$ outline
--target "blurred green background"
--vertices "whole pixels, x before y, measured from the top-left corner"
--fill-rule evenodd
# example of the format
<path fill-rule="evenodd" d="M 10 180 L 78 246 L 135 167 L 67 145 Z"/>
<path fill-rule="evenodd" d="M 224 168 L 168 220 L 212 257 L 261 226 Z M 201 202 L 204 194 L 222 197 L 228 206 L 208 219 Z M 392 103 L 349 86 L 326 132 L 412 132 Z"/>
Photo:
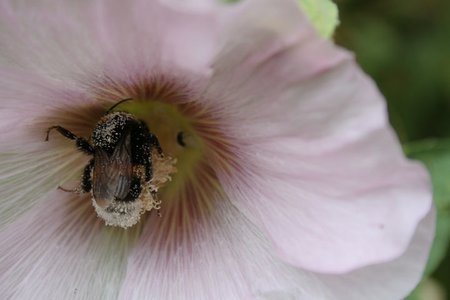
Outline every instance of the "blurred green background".
<path fill-rule="evenodd" d="M 437 235 L 427 271 L 431 279 L 424 279 L 418 290 L 407 299 L 433 300 L 450 299 L 450 255 L 448 248 L 450 233 L 450 0 L 399 0 L 395 1 L 381 0 L 376 1 L 360 0 L 336 0 L 339 10 L 340 24 L 333 38 L 337 43 L 355 52 L 357 60 L 362 67 L 376 82 L 387 99 L 390 119 L 402 142 L 407 156 L 424 161 L 432 176 L 435 202 L 438 209 Z"/>
<path fill-rule="evenodd" d="M 421 140 L 427 138 L 450 137 L 450 123 L 448 119 L 450 108 L 450 2 L 443 0 L 404 0 L 390 1 L 338 0 L 341 24 L 338 28 L 335 36 L 335 40 L 356 53 L 358 61 L 366 71 L 373 77 L 388 100 L 389 108 L 392 122 L 403 142 L 409 142 Z"/>

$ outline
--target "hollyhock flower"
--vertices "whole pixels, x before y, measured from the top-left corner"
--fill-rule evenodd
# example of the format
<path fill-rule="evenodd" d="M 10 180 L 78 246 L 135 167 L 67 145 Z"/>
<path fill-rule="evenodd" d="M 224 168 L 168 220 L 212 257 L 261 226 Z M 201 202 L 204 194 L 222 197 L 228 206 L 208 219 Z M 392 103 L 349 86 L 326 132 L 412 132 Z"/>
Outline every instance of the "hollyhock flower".
<path fill-rule="evenodd" d="M 387 119 L 385 103 L 372 81 L 360 71 L 351 54 L 319 36 L 293 0 L 250 0 L 224 7 L 199 2 L 183 6 L 153 0 L 113 1 L 38 1 L 3 1 L 0 6 L 0 137 L 1 219 L 0 295 L 6 299 L 399 299 L 407 295 L 420 279 L 433 235 L 434 218 L 428 177 L 422 166 L 405 159 Z M 161 205 L 160 218 L 153 209 L 143 214 L 138 224 L 127 229 L 108 226 L 96 214 L 89 194 L 66 193 L 56 187 L 73 188 L 79 184 L 84 168 L 91 157 L 79 151 L 73 142 L 53 131 L 48 142 L 44 141 L 48 127 L 58 125 L 88 139 L 98 121 L 113 104 L 132 97 L 117 108 L 145 121 L 160 142 L 166 157 L 177 159 L 170 180 L 157 190 Z M 155 175 L 162 167 L 154 161 Z"/>

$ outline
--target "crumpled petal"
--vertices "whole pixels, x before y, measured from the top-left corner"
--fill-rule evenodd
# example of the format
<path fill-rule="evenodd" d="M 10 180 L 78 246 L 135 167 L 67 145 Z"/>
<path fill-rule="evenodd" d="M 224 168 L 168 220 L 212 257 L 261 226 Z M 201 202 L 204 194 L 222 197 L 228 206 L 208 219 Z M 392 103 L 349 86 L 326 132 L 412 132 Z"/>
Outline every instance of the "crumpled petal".
<path fill-rule="evenodd" d="M 372 264 L 392 260 L 405 252 L 420 220 L 427 214 L 431 206 L 431 198 L 429 178 L 423 166 L 406 161 L 386 119 L 384 100 L 371 82 L 361 71 L 346 52 L 319 38 L 308 25 L 300 26 L 305 17 L 295 9 L 293 1 L 261 2 L 249 0 L 232 20 L 233 36 L 223 35 L 229 39 L 224 41 L 226 51 L 218 56 L 209 93 L 218 95 L 217 101 L 227 119 L 226 131 L 232 144 L 237 167 L 233 172 L 224 171 L 217 175 L 234 205 L 268 233 L 278 253 L 285 261 L 310 270 L 328 273 L 342 273 Z M 255 36 L 255 43 L 240 45 L 238 41 L 246 40 L 249 36 Z"/>
<path fill-rule="evenodd" d="M 0 293 L 4 299 L 113 299 L 117 297 L 121 281 L 124 275 L 127 254 L 137 237 L 137 231 L 131 230 L 126 231 L 105 227 L 96 216 L 88 198 L 68 194 L 61 191 L 55 191 L 26 214 L 16 220 L 0 232 L 1 245 L 0 250 L 2 254 L 0 258 Z"/>

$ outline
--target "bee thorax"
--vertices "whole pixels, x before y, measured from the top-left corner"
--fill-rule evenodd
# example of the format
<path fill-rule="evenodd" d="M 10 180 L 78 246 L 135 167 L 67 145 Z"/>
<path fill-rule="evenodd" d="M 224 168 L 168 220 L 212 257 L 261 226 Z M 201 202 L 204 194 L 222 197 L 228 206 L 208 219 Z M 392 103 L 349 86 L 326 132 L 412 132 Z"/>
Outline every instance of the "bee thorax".
<path fill-rule="evenodd" d="M 112 113 L 104 117 L 97 125 L 92 134 L 92 138 L 95 146 L 108 149 L 117 143 L 121 137 L 123 129 L 126 123 L 132 116 L 128 114 L 120 112 Z"/>

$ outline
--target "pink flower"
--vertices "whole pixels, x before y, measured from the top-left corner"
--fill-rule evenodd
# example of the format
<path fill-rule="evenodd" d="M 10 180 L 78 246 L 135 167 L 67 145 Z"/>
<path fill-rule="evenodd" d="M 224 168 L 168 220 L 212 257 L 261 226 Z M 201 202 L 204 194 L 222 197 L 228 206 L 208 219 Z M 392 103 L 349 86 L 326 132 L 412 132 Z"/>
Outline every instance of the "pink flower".
<path fill-rule="evenodd" d="M 167 5 L 156 1 L 3 1 L 0 5 L 0 150 L 1 206 L 0 229 L 0 295 L 5 299 L 401 299 L 419 282 L 435 229 L 429 179 L 422 166 L 405 159 L 387 119 L 385 103 L 372 81 L 363 74 L 349 53 L 320 38 L 292 0 L 248 0 L 228 7 Z M 145 121 L 158 138 L 166 155 L 177 159 L 177 173 L 158 193 L 162 203 L 161 218 L 151 211 L 143 215 L 139 224 L 128 229 L 107 226 L 97 217 L 88 194 L 79 195 L 56 190 L 59 185 L 69 188 L 76 186 L 90 157 L 77 150 L 73 142 L 54 132 L 46 143 L 45 132 L 52 125 L 62 126 L 87 139 L 100 118 L 111 105 L 129 96 L 135 99 L 121 107 Z"/>

